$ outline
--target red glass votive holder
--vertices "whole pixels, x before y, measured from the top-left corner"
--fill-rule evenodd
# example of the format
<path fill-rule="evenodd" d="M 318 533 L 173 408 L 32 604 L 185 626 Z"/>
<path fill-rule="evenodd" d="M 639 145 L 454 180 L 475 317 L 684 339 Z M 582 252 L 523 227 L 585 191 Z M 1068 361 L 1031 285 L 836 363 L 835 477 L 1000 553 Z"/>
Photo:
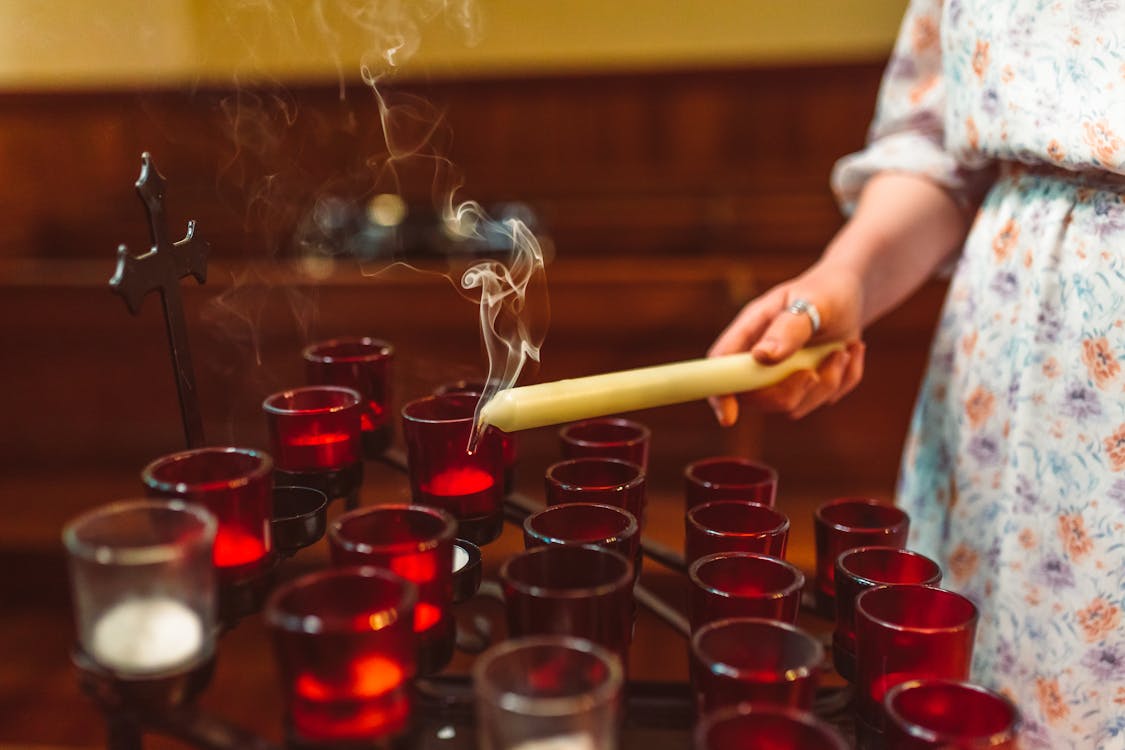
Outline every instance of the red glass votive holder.
<path fill-rule="evenodd" d="M 209 447 L 170 454 L 152 461 L 142 470 L 141 477 L 149 497 L 180 498 L 202 505 L 216 517 L 218 525 L 213 548 L 213 559 L 220 583 L 232 583 L 253 577 L 264 571 L 272 562 L 273 552 L 271 533 L 273 477 L 271 457 L 263 452 L 237 447 Z"/>
<path fill-rule="evenodd" d="M 417 646 L 419 673 L 428 675 L 441 670 L 452 658 L 455 636 L 455 622 L 452 614 L 454 542 L 457 525 L 453 517 L 440 509 L 423 506 L 395 505 L 377 505 L 345 513 L 330 524 L 328 535 L 332 563 L 337 566 L 369 565 L 390 570 L 416 585 L 419 593 L 414 611 L 414 629 Z"/>
<path fill-rule="evenodd" d="M 883 700 L 887 719 L 886 745 L 889 750 L 1016 750 L 1021 719 L 1017 707 L 1004 696 L 976 685 L 959 681 L 926 679 L 902 683 L 890 689 Z"/>
<path fill-rule="evenodd" d="M 632 632 L 634 605 L 632 591 L 634 572 L 631 560 L 616 552 L 592 546 L 548 545 L 517 553 L 502 564 L 499 572 L 506 604 L 509 633 L 513 636 L 544 634 L 576 636 L 602 645 L 615 653 L 626 665 Z"/>
<path fill-rule="evenodd" d="M 838 673 L 849 681 L 855 680 L 855 598 L 864 590 L 882 585 L 921 584 L 935 586 L 941 583 L 942 573 L 940 566 L 929 558 L 915 552 L 889 547 L 861 547 L 842 552 L 835 564 L 836 607 L 836 627 L 833 638 L 834 663 Z"/>
<path fill-rule="evenodd" d="M 909 516 L 897 507 L 870 498 L 856 497 L 842 497 L 828 501 L 816 509 L 814 516 L 814 529 L 816 556 L 816 570 L 815 594 L 817 611 L 824 617 L 835 618 L 835 560 L 843 552 L 852 548 L 868 546 L 905 547 L 909 527 Z"/>
<path fill-rule="evenodd" d="M 335 385 L 350 388 L 359 393 L 363 401 L 361 416 L 362 443 L 367 458 L 375 458 L 382 454 L 391 442 L 393 426 L 389 417 L 392 398 L 392 383 L 391 374 L 395 350 L 389 342 L 367 337 L 333 339 L 313 344 L 303 349 L 303 357 L 306 363 L 306 379 L 312 385 Z"/>
<path fill-rule="evenodd" d="M 415 674 L 413 610 L 418 592 L 413 584 L 386 570 L 366 567 L 337 569 L 305 575 L 279 588 L 269 599 L 263 615 L 272 632 L 285 697 L 287 733 L 299 744 L 382 741 L 403 734 L 408 727 L 411 711 L 411 682 Z"/>
<path fill-rule="evenodd" d="M 932 586 L 904 584 L 871 588 L 861 592 L 855 600 L 856 652 L 856 682 L 858 697 L 858 719 L 868 726 L 859 728 L 879 733 L 883 727 L 882 702 L 887 691 L 896 685 L 910 680 L 927 678 L 968 679 L 978 615 L 976 606 L 964 596 Z"/>
<path fill-rule="evenodd" d="M 599 418 L 573 423 L 563 427 L 559 432 L 561 455 L 565 458 L 617 458 L 637 465 L 647 472 L 651 435 L 649 428 L 641 423 L 621 418 Z"/>
<path fill-rule="evenodd" d="M 712 621 L 738 617 L 751 617 L 775 620 L 791 624 L 796 622 L 805 578 L 801 571 L 787 562 L 762 554 L 733 552 L 706 555 L 689 566 L 689 579 L 691 583 L 690 608 L 690 620 L 693 633 Z"/>
<path fill-rule="evenodd" d="M 404 434 L 407 446 L 409 471 L 414 503 L 443 508 L 457 519 L 459 526 L 458 536 L 483 546 L 496 539 L 502 530 L 503 472 L 500 432 L 490 428 L 483 432 L 473 453 L 467 453 L 478 397 L 474 394 L 451 394 L 442 396 L 431 396 L 410 402 L 402 410 Z"/>
<path fill-rule="evenodd" d="M 497 431 L 501 447 L 502 459 L 504 470 L 504 488 L 505 494 L 512 492 L 515 486 L 515 470 L 518 460 L 518 454 L 515 435 Z M 468 379 L 444 384 L 433 391 L 433 395 L 440 396 L 452 394 L 460 394 L 471 395 L 479 399 L 485 391 L 489 381 Z"/>
<path fill-rule="evenodd" d="M 719 709 L 702 718 L 695 731 L 695 750 L 848 750 L 848 744 L 835 728 L 807 712 L 785 707 L 759 704 L 746 704 Z"/>
<path fill-rule="evenodd" d="M 359 393 L 352 389 L 336 386 L 309 386 L 275 393 L 265 399 L 263 405 L 269 423 L 272 449 L 278 468 L 287 472 L 314 472 L 340 469 L 362 461 L 361 415 L 362 403 Z"/>
<path fill-rule="evenodd" d="M 685 471 L 685 496 L 687 509 L 709 501 L 729 499 L 745 500 L 772 507 L 775 502 L 778 478 L 775 470 L 766 464 L 739 457 L 715 457 L 700 460 L 688 465 Z"/>
<path fill-rule="evenodd" d="M 812 706 L 824 657 L 824 649 L 814 637 L 790 624 L 758 618 L 733 618 L 710 623 L 695 633 L 691 640 L 691 673 L 700 713 L 743 703 L 763 703 L 807 710 Z"/>
<path fill-rule="evenodd" d="M 595 458 L 578 458 L 555 463 L 547 469 L 545 477 L 546 498 L 548 506 L 571 502 L 585 502 L 611 505 L 626 509 L 636 518 L 643 529 L 646 503 L 645 474 L 639 465 L 617 459 Z"/>
<path fill-rule="evenodd" d="M 782 513 L 765 505 L 741 500 L 723 500 L 704 503 L 690 508 L 685 515 L 685 557 L 688 564 L 705 555 L 723 552 L 750 552 L 763 554 L 778 558 L 784 558 L 790 525 L 789 519 Z"/>
<path fill-rule="evenodd" d="M 525 549 L 553 544 L 562 545 L 591 545 L 615 551 L 636 563 L 640 550 L 640 540 L 638 523 L 633 515 L 623 508 L 601 504 L 576 502 L 550 506 L 527 517 L 523 524 Z"/>

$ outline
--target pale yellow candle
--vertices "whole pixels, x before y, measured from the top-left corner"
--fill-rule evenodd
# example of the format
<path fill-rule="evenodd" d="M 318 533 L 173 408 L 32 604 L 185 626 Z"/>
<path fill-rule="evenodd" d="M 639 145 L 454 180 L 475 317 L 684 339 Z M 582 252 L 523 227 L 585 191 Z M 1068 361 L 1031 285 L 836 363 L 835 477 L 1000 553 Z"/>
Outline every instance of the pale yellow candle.
<path fill-rule="evenodd" d="M 697 400 L 713 396 L 757 390 L 777 383 L 798 370 L 813 369 L 829 354 L 843 348 L 843 343 L 832 343 L 800 350 L 779 364 L 765 365 L 758 362 L 748 353 L 701 359 L 514 388 L 500 392 L 481 409 L 479 422 L 509 432 Z"/>

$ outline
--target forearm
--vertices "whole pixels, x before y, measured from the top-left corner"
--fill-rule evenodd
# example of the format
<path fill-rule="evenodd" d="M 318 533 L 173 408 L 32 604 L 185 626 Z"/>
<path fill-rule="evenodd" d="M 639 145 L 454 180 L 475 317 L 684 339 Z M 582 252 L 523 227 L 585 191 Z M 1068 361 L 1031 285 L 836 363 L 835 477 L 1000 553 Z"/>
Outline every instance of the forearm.
<path fill-rule="evenodd" d="M 873 177 L 865 187 L 852 217 L 831 242 L 816 266 L 833 273 L 853 274 L 863 292 L 861 325 L 865 326 L 897 306 L 924 283 L 940 265 L 954 254 L 963 242 L 971 223 L 971 215 L 962 209 L 945 190 L 925 178 L 902 173 L 886 173 Z"/>

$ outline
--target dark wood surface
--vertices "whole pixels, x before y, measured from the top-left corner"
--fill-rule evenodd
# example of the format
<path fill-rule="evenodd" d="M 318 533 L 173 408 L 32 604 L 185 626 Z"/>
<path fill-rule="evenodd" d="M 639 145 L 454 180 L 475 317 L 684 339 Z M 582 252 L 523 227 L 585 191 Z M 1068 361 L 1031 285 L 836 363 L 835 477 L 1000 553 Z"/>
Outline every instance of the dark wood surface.
<path fill-rule="evenodd" d="M 143 214 L 132 189 L 142 149 L 151 149 L 170 184 L 169 213 L 173 228 L 193 217 L 213 244 L 215 261 L 206 287 L 185 281 L 184 292 L 206 426 L 211 441 L 266 445 L 259 403 L 269 392 L 303 382 L 299 348 L 310 339 L 343 334 L 370 334 L 395 341 L 397 403 L 481 368 L 475 310 L 443 279 L 397 269 L 369 278 L 347 261 L 316 283 L 290 268 L 293 229 L 318 197 L 360 199 L 371 191 L 372 174 L 363 161 L 380 150 L 370 92 L 309 87 L 292 92 L 158 91 L 0 95 L 0 336 L 5 352 L 0 358 L 0 495 L 5 513 L 0 539 L 0 742 L 96 746 L 102 739 L 96 713 L 79 695 L 67 655 L 73 636 L 59 529 L 75 513 L 140 491 L 137 471 L 151 458 L 182 447 L 175 393 L 156 299 L 134 319 L 106 287 L 119 241 L 137 250 L 148 244 Z M 881 65 L 861 65 L 455 82 L 405 86 L 394 96 L 421 93 L 431 97 L 453 137 L 439 137 L 467 177 L 463 194 L 491 205 L 516 198 L 533 206 L 549 239 L 552 318 L 538 381 L 698 357 L 743 302 L 808 265 L 841 223 L 826 182 L 833 159 L 861 145 Z M 779 506 L 794 519 L 789 559 L 806 570 L 813 568 L 811 509 L 828 496 L 859 493 L 891 496 L 898 457 L 943 288 L 936 282 L 868 332 L 868 376 L 853 396 L 800 422 L 751 414 L 732 430 L 720 430 L 702 403 L 636 414 L 654 430 L 649 534 L 674 547 L 682 542 L 680 472 L 694 458 L 728 452 L 756 455 L 779 467 Z M 222 715 L 277 738 L 280 706 L 266 632 L 252 619 L 222 640 L 218 672 L 204 703 Z M 631 667 L 639 679 L 683 680 L 687 651 L 672 631 L 649 618 L 638 631 Z M 521 490 L 539 497 L 542 471 L 558 453 L 553 429 L 522 434 Z M 400 163 L 403 193 L 417 206 L 428 206 L 433 176 L 428 161 Z M 363 502 L 406 498 L 403 478 L 371 468 Z M 654 568 L 644 576 L 651 588 L 682 605 L 683 581 Z M 512 529 L 485 553 L 492 566 L 520 545 Z M 322 544 L 289 563 L 289 574 L 326 563 Z M 234 121 L 240 136 L 238 157 L 229 135 Z"/>

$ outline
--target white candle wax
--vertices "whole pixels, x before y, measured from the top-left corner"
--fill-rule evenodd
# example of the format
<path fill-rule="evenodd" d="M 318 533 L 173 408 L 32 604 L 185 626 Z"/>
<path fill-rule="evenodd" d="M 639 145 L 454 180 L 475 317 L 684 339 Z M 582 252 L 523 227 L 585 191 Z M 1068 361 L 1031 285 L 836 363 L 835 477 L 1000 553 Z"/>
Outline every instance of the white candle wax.
<path fill-rule="evenodd" d="M 515 746 L 512 750 L 597 750 L 592 738 L 587 734 L 578 734 L 558 735 L 551 737 L 525 741 Z"/>
<path fill-rule="evenodd" d="M 199 615 L 180 601 L 166 597 L 152 597 L 125 600 L 109 609 L 94 626 L 92 649 L 94 659 L 100 664 L 121 674 L 137 674 L 156 673 L 187 662 L 199 654 L 203 643 L 203 624 Z"/>
<path fill-rule="evenodd" d="M 453 545 L 453 571 L 456 572 L 465 566 L 469 561 L 469 556 L 467 552 L 458 545 Z"/>
<path fill-rule="evenodd" d="M 777 365 L 762 365 L 748 353 L 682 362 L 514 388 L 502 391 L 482 407 L 479 420 L 482 425 L 492 425 L 504 431 L 509 432 L 696 400 L 713 396 L 757 390 L 777 383 L 798 370 L 813 369 L 830 353 L 843 348 L 843 343 L 832 343 L 801 350 Z"/>

